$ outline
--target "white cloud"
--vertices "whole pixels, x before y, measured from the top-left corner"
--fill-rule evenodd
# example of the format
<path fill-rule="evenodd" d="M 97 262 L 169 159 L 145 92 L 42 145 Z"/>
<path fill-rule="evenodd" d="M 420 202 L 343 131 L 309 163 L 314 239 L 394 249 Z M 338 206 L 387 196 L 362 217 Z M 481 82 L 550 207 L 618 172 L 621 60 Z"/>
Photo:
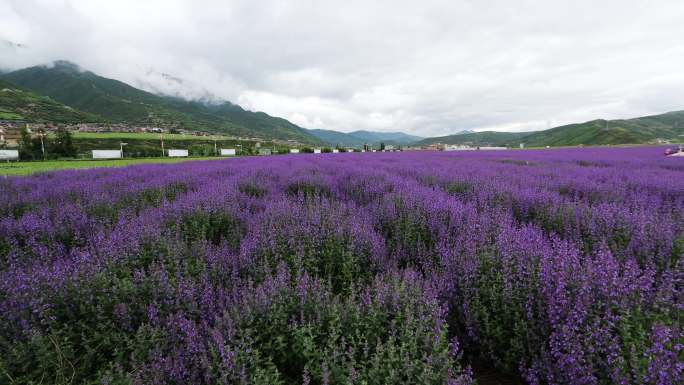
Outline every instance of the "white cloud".
<path fill-rule="evenodd" d="M 28 45 L 27 49 L 0 44 L 0 68 L 13 69 L 60 59 L 71 60 L 95 72 L 150 89 L 197 99 L 211 94 L 240 103 L 245 107 L 284 117 L 307 127 L 349 131 L 358 129 L 399 130 L 421 135 L 442 135 L 465 129 L 528 130 L 602 117 L 622 118 L 683 108 L 684 66 L 684 2 L 671 0 L 659 1 L 657 6 L 645 1 L 450 1 L 291 1 L 71 0 L 1 0 L 0 5 L 0 39 Z M 162 74 L 182 79 L 179 83 Z"/>

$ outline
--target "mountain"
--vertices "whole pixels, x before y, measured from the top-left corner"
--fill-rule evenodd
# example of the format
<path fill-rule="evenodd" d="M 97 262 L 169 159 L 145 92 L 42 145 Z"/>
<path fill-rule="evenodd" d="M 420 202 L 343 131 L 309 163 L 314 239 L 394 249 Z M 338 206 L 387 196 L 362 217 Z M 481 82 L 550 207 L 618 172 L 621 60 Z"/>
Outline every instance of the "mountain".
<path fill-rule="evenodd" d="M 150 68 L 144 73 L 132 80 L 131 85 L 137 88 L 142 89 L 157 95 L 174 97 L 197 101 L 207 104 L 222 104 L 224 100 L 206 89 L 203 84 L 190 81 L 174 75 Z"/>
<path fill-rule="evenodd" d="M 51 66 L 36 66 L 0 75 L 0 78 L 40 94 L 48 96 L 54 100 L 80 110 L 98 115 L 111 122 L 145 125 L 206 131 L 243 136 L 261 137 L 267 139 L 295 140 L 305 143 L 320 143 L 319 139 L 312 135 L 307 130 L 282 119 L 260 112 L 247 111 L 238 106 L 228 102 L 213 104 L 186 100 L 181 98 L 156 95 L 133 87 L 120 81 L 99 76 L 92 72 L 82 70 L 75 64 L 65 61 L 57 61 Z"/>
<path fill-rule="evenodd" d="M 360 138 L 370 143 L 377 143 L 382 142 L 396 144 L 403 144 L 403 145 L 415 142 L 424 138 L 399 132 L 384 132 L 362 131 L 354 131 L 349 134 L 357 138 Z"/>
<path fill-rule="evenodd" d="M 381 142 L 383 141 L 399 143 L 409 143 L 417 141 L 422 139 L 422 137 L 414 136 L 399 132 L 379 132 L 359 130 L 349 133 L 354 137 L 362 139 L 368 142 Z"/>
<path fill-rule="evenodd" d="M 529 134 L 529 132 L 524 132 L 520 133 L 516 132 L 506 132 L 484 131 L 482 132 L 468 132 L 452 135 L 439 137 L 427 138 L 416 143 L 416 145 L 428 145 L 437 143 L 446 144 L 467 144 L 473 146 L 514 146 L 519 144 L 521 139 Z"/>
<path fill-rule="evenodd" d="M 309 132 L 325 143 L 332 145 L 339 145 L 353 147 L 357 147 L 361 146 L 366 143 L 363 139 L 355 137 L 349 134 L 336 131 L 319 129 L 310 129 Z"/>
<path fill-rule="evenodd" d="M 659 139 L 684 141 L 684 111 L 676 111 L 662 114 L 623 120 L 594 120 L 583 123 L 566 125 L 532 133 L 522 138 L 523 142 L 530 146 L 564 146 L 579 145 L 636 144 L 653 142 Z"/>
<path fill-rule="evenodd" d="M 77 110 L 57 102 L 48 97 L 42 96 L 0 79 L 0 120 L 16 120 L 32 122 L 44 122 L 67 123 L 90 122 L 99 121 L 103 118 Z"/>
<path fill-rule="evenodd" d="M 380 143 L 399 145 L 406 145 L 422 139 L 422 137 L 414 136 L 399 132 L 390 132 L 356 131 L 348 133 L 344 133 L 330 130 L 314 129 L 308 131 L 324 142 L 333 145 L 338 145 L 357 147 L 366 144 L 376 145 Z"/>
<path fill-rule="evenodd" d="M 635 118 L 631 119 L 607 120 L 599 119 L 586 122 L 561 126 L 541 131 L 512 133 L 488 131 L 422 139 L 418 144 L 427 145 L 435 143 L 454 144 L 467 144 L 479 146 L 489 145 L 496 146 L 516 146 L 520 143 L 524 143 L 527 147 L 594 145 L 640 144 L 653 143 L 661 139 L 677 141 L 684 141 L 684 111 L 675 111 L 662 114 Z"/>

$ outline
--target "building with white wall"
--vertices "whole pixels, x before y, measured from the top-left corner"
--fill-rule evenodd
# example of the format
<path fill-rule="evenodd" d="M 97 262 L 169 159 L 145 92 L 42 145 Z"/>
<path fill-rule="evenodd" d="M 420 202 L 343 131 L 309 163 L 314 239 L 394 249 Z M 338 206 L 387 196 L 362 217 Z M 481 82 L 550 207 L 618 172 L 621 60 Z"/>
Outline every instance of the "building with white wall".
<path fill-rule="evenodd" d="M 0 161 L 4 161 L 17 160 L 19 159 L 19 154 L 18 150 L 12 150 L 0 149 Z"/>
<path fill-rule="evenodd" d="M 122 153 L 120 149 L 116 149 L 118 150 L 92 150 L 92 158 L 95 159 L 118 159 L 122 158 Z"/>
<path fill-rule="evenodd" d="M 168 152 L 168 156 L 171 157 L 187 157 L 189 156 L 188 151 L 187 149 L 169 149 Z"/>

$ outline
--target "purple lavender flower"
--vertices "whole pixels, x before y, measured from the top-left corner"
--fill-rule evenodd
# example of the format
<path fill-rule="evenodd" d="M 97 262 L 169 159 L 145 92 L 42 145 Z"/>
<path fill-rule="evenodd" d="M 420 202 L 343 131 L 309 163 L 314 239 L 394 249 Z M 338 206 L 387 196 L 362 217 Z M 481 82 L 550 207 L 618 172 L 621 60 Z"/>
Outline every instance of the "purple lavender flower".
<path fill-rule="evenodd" d="M 468 384 L 477 379 L 467 362 L 478 360 L 531 384 L 673 384 L 682 382 L 684 285 L 684 164 L 681 159 L 661 157 L 657 148 L 639 148 L 443 153 L 419 152 L 254 158 L 62 172 L 0 179 L 0 372 L 17 383 L 132 383 L 136 384 L 331 383 L 399 383 Z"/>

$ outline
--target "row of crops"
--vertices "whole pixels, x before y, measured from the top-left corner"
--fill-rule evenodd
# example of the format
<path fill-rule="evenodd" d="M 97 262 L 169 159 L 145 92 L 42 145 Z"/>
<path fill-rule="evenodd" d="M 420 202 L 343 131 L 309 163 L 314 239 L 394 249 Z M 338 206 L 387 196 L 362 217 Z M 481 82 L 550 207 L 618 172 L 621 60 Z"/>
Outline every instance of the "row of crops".
<path fill-rule="evenodd" d="M 657 148 L 442 153 L 413 152 L 239 159 L 49 173 L 0 181 L 0 383 L 21 384 L 399 384 L 472 384 L 471 362 L 485 363 L 499 372 L 531 384 L 682 384 L 684 363 L 684 161 L 663 158 Z"/>

